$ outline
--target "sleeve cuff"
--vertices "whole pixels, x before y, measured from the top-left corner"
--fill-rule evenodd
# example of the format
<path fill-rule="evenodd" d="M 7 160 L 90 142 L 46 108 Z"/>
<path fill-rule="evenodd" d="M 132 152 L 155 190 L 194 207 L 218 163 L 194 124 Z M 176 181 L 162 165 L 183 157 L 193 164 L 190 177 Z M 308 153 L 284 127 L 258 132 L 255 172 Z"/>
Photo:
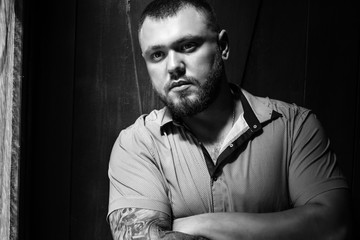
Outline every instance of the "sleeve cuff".
<path fill-rule="evenodd" d="M 169 204 L 156 200 L 145 198 L 141 198 L 137 197 L 129 197 L 116 199 L 109 203 L 109 207 L 107 217 L 106 216 L 107 221 L 110 214 L 114 211 L 118 209 L 131 207 L 132 208 L 139 208 L 146 209 L 163 212 L 164 213 L 170 216 L 171 216 L 171 208 Z"/>
<path fill-rule="evenodd" d="M 336 189 L 347 189 L 349 188 L 345 179 L 341 177 L 337 178 L 335 178 L 326 180 L 326 182 L 321 182 L 310 186 L 304 191 L 296 195 L 293 201 L 294 205 L 295 206 L 299 206 L 304 205 L 312 199 L 318 195 L 325 192 Z"/>

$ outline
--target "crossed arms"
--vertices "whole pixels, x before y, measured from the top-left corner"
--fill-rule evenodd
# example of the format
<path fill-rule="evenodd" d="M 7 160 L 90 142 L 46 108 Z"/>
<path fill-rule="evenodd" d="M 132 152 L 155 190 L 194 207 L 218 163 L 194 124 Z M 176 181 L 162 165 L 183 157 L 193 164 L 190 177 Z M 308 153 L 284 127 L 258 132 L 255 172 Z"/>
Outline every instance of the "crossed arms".
<path fill-rule="evenodd" d="M 349 231 L 349 214 L 346 209 L 349 203 L 347 190 L 343 189 L 336 189 L 320 194 L 314 198 L 305 205 L 281 212 L 256 214 L 250 213 L 209 213 L 191 216 L 186 218 L 177 219 L 172 222 L 171 218 L 167 214 L 157 211 L 134 208 L 125 208 L 114 211 L 109 215 L 109 220 L 114 240 L 139 239 L 265 239 L 269 240 L 274 239 L 278 240 L 283 239 L 345 239 Z"/>
<path fill-rule="evenodd" d="M 145 240 L 152 239 L 173 240 L 177 239 L 192 240 L 200 240 L 205 238 L 194 236 L 187 234 L 179 232 L 172 231 L 171 221 L 170 217 L 166 214 L 159 211 L 135 208 L 122 208 L 124 209 L 119 209 L 111 213 L 109 217 L 109 221 L 113 237 L 114 240 L 119 240 L 138 239 Z"/>

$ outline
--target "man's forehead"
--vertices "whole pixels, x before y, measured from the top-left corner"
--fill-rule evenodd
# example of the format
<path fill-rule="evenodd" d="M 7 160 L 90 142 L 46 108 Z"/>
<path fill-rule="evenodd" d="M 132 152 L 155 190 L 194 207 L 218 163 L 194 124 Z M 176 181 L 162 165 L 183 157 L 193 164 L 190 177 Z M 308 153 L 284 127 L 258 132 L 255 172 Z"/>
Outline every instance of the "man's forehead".
<path fill-rule="evenodd" d="M 149 17 L 146 18 L 139 32 L 139 36 L 140 44 L 158 44 L 163 41 L 170 40 L 174 38 L 180 37 L 184 35 L 200 35 L 205 34 L 210 31 L 210 28 L 208 27 L 207 20 L 204 14 L 192 7 L 183 7 L 176 15 L 168 17 L 161 19 L 157 19 Z"/>
<path fill-rule="evenodd" d="M 144 20 L 143 25 L 141 28 L 141 30 L 146 22 L 150 22 L 154 24 L 167 22 L 176 19 L 191 19 L 200 23 L 206 23 L 206 16 L 204 12 L 192 6 L 184 6 L 175 13 L 175 14 L 164 17 L 159 18 L 151 16 L 147 16 Z"/>

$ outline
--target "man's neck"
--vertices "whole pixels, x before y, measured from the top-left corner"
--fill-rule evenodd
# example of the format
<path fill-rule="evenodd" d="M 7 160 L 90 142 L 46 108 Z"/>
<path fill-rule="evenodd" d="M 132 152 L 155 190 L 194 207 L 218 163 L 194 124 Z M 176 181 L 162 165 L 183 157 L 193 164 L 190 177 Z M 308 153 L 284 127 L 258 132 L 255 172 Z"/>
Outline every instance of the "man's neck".
<path fill-rule="evenodd" d="M 232 127 L 237 114 L 235 106 L 235 102 L 229 86 L 227 82 L 221 86 L 221 90 L 217 98 L 207 109 L 200 113 L 194 116 L 182 119 L 185 123 L 195 134 L 198 138 L 205 146 L 207 145 L 211 146 L 212 145 L 221 143 L 228 133 Z"/>

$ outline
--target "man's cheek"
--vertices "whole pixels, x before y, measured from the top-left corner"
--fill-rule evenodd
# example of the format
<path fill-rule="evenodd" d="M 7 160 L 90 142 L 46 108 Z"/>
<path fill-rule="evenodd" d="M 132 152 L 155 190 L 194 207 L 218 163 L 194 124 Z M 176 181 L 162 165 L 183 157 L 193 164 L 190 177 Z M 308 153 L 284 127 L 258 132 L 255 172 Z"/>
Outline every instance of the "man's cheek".
<path fill-rule="evenodd" d="M 192 65 L 188 65 L 188 70 L 194 72 L 198 74 L 202 74 L 206 75 L 207 72 L 212 68 L 213 64 L 215 61 L 215 57 L 211 54 L 202 54 L 197 57 L 196 60 L 192 61 Z"/>

